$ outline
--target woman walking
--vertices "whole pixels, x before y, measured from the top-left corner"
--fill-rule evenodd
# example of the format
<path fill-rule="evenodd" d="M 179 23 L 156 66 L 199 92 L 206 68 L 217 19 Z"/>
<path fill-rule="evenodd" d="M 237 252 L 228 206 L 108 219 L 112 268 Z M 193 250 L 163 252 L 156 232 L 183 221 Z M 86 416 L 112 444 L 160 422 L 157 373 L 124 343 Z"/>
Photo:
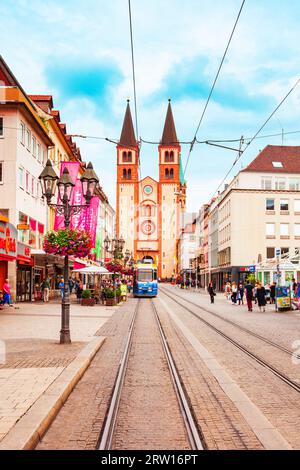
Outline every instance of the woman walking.
<path fill-rule="evenodd" d="M 214 291 L 213 284 L 211 281 L 208 286 L 208 292 L 210 296 L 211 302 L 212 303 L 214 303 L 214 296 L 216 295 Z"/>
<path fill-rule="evenodd" d="M 259 308 L 260 313 L 261 312 L 261 308 L 263 308 L 263 312 L 265 312 L 266 298 L 266 292 L 264 286 L 263 287 L 261 283 L 258 283 L 256 291 L 257 300 Z"/>
<path fill-rule="evenodd" d="M 236 305 L 238 289 L 236 284 L 234 281 L 232 284 L 232 294 L 231 299 L 233 304 Z"/>

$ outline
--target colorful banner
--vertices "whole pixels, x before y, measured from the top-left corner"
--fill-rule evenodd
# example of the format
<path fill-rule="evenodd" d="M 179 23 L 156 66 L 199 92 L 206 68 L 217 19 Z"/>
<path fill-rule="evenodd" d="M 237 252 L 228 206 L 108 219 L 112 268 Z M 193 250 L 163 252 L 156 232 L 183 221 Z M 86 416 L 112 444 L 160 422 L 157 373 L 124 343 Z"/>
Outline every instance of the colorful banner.
<path fill-rule="evenodd" d="M 94 247 L 96 242 L 96 235 L 99 201 L 99 197 L 93 197 L 89 205 L 84 208 L 77 214 L 72 215 L 70 224 L 70 228 L 81 230 L 84 230 L 91 235 L 92 242 Z M 62 162 L 61 167 L 61 175 L 65 167 L 69 169 L 70 176 L 75 185 L 70 203 L 72 205 L 85 205 L 85 200 L 82 191 L 82 185 L 78 175 L 80 164 L 76 162 Z M 55 218 L 54 231 L 64 227 L 64 217 L 56 213 Z"/>

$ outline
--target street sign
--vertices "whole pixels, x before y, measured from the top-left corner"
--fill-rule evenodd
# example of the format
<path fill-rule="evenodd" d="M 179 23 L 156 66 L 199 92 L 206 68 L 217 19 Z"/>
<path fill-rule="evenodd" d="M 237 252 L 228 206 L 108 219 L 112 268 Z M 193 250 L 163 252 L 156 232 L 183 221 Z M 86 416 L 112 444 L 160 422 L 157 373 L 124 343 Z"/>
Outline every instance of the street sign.
<path fill-rule="evenodd" d="M 256 266 L 255 265 L 251 265 L 250 267 L 249 265 L 249 272 L 251 273 L 255 273 L 256 271 Z"/>
<path fill-rule="evenodd" d="M 281 250 L 280 249 L 276 249 L 276 256 L 280 256 L 281 252 Z"/>

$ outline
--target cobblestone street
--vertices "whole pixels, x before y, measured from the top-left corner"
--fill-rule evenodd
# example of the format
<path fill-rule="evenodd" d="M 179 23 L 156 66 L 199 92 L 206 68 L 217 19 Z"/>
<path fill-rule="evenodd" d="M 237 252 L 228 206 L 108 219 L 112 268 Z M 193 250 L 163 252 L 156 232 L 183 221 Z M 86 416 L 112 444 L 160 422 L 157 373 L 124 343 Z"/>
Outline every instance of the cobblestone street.
<path fill-rule="evenodd" d="M 40 449 L 97 449 L 104 429 L 129 331 L 132 324 L 132 336 L 117 408 L 112 440 L 112 449 L 190 449 L 183 412 L 163 348 L 157 324 L 153 316 L 152 301 L 155 308 L 182 384 L 190 412 L 204 448 L 211 449 L 300 449 L 298 428 L 300 423 L 299 388 L 299 364 L 292 360 L 292 343 L 299 338 L 299 315 L 296 311 L 282 314 L 274 312 L 269 305 L 266 313 L 248 312 L 245 306 L 234 307 L 222 296 L 217 296 L 215 305 L 209 304 L 209 296 L 203 293 L 181 290 L 169 285 L 162 285 L 158 296 L 155 300 L 130 298 L 117 308 L 96 307 L 86 309 L 75 305 L 71 330 L 77 341 L 65 346 L 57 345 L 57 333 L 54 323 L 59 327 L 59 311 L 43 309 L 43 315 L 39 315 L 39 305 L 33 306 L 27 314 L 26 308 L 16 314 L 13 310 L 2 313 L 0 331 L 5 333 L 7 345 L 7 362 L 0 368 L 1 414 L 1 435 L 0 448 L 9 448 L 28 426 L 38 411 L 31 410 L 33 405 L 48 415 L 44 425 L 31 431 L 35 438 L 27 439 L 27 447 Z M 89 361 L 76 379 L 71 374 L 86 346 L 98 341 L 96 348 L 92 347 Z M 73 385 L 66 395 L 64 391 L 59 405 L 48 398 L 61 390 L 61 382 L 68 384 L 71 379 Z M 13 338 L 14 324 L 25 321 L 29 337 L 21 337 L 19 328 Z M 52 325 L 48 340 L 44 324 L 45 319 Z M 139 305 L 137 316 L 133 323 L 136 306 Z M 41 400 L 49 407 L 38 407 Z"/>

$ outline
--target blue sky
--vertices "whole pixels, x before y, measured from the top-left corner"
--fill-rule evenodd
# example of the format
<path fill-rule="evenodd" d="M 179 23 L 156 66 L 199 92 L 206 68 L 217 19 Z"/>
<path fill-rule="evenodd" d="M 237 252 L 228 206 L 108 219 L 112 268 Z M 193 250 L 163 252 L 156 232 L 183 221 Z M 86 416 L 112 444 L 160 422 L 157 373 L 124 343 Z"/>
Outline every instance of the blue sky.
<path fill-rule="evenodd" d="M 3 0 L 0 4 L 1 27 L 0 32 L 1 53 L 27 92 L 34 94 L 48 93 L 53 95 L 54 106 L 59 109 L 69 133 L 115 138 L 119 138 L 127 98 L 131 99 L 133 109 L 130 44 L 127 0 L 85 0 L 30 0 Z M 132 0 L 137 87 L 139 132 L 143 139 L 157 141 L 161 138 L 168 98 L 172 98 L 172 104 L 178 135 L 181 140 L 191 141 L 241 3 L 240 0 L 186 0 Z M 295 0 L 246 0 L 244 8 L 213 95 L 198 135 L 199 140 L 236 138 L 253 135 L 300 75 L 300 31 L 299 27 L 300 3 Z M 186 175 L 188 187 L 188 208 L 195 211 L 210 198 L 235 158 L 235 153 L 204 145 L 196 145 L 192 153 Z M 77 140 L 84 159 L 92 161 L 110 201 L 114 204 L 115 194 L 115 167 L 116 157 L 114 145 L 98 140 Z M 288 99 L 264 130 L 262 134 L 300 129 L 300 86 Z M 157 147 L 143 144 L 141 154 L 143 175 L 157 176 Z M 281 137 L 258 140 L 251 145 L 236 168 L 236 172 L 251 161 L 260 149 L 269 143 L 281 145 Z M 284 137 L 285 145 L 299 145 L 300 133 Z M 187 159 L 188 146 L 182 145 L 183 164 Z"/>

